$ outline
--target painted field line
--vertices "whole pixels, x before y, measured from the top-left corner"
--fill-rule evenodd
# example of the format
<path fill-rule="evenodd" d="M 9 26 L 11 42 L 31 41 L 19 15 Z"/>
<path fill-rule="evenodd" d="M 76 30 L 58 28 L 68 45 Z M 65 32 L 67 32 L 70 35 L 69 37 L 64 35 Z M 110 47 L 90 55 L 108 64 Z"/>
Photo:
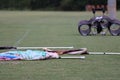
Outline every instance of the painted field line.
<path fill-rule="evenodd" d="M 60 49 L 71 49 L 75 47 L 72 46 L 70 47 L 15 47 L 18 49 L 38 49 L 47 48 Z"/>
<path fill-rule="evenodd" d="M 85 56 L 61 56 L 60 59 L 85 59 Z"/>
<path fill-rule="evenodd" d="M 30 31 L 31 30 L 27 30 L 21 38 L 17 41 L 16 42 L 14 45 L 14 46 L 18 46 L 21 42 L 22 41 L 27 37 Z"/>
<path fill-rule="evenodd" d="M 89 54 L 120 54 L 120 52 L 89 52 Z"/>

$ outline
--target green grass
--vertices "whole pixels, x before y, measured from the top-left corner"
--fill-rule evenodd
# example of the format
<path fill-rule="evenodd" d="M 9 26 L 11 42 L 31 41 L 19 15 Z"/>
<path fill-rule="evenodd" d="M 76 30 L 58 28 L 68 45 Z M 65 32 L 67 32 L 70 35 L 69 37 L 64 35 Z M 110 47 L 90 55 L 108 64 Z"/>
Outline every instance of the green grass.
<path fill-rule="evenodd" d="M 77 25 L 80 20 L 88 19 L 92 17 L 93 16 L 91 12 L 53 12 L 27 11 L 0 11 L 0 45 L 3 46 L 73 46 L 76 48 L 86 47 L 89 51 L 93 51 L 114 52 L 120 52 L 120 40 L 119 36 L 109 36 L 111 35 L 103 36 L 100 35 L 96 36 L 80 36 L 77 29 Z M 0 80 L 4 79 L 5 80 L 57 80 L 108 80 L 119 80 L 120 76 L 120 65 L 119 60 L 120 62 L 120 56 L 118 55 L 87 55 L 85 60 L 75 59 L 57 59 L 41 61 L 0 61 Z M 120 19 L 120 12 L 117 12 L 118 15 L 117 18 Z"/>

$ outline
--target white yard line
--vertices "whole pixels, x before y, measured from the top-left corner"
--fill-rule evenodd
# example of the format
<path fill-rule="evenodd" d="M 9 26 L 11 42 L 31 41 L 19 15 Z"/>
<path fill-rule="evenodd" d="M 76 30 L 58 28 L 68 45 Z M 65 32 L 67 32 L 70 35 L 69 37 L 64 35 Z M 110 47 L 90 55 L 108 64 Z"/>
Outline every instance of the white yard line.
<path fill-rule="evenodd" d="M 17 47 L 17 49 L 37 49 L 48 48 L 61 49 L 70 49 L 75 47 L 72 46 L 70 47 Z"/>
<path fill-rule="evenodd" d="M 61 59 L 85 59 L 85 56 L 60 56 Z"/>
<path fill-rule="evenodd" d="M 27 30 L 21 38 L 20 36 L 20 39 L 15 42 L 14 46 L 18 46 L 28 35 L 30 31 L 31 30 Z"/>
<path fill-rule="evenodd" d="M 120 52 L 89 52 L 89 54 L 120 54 Z"/>

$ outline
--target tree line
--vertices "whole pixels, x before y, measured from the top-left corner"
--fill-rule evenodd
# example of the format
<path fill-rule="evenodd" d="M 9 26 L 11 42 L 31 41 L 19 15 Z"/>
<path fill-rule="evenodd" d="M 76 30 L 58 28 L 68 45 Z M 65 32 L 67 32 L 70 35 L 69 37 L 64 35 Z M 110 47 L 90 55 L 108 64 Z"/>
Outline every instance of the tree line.
<path fill-rule="evenodd" d="M 56 10 L 60 11 L 58 10 L 63 11 L 81 11 L 85 10 L 85 5 L 89 4 L 92 5 L 99 5 L 97 4 L 102 5 L 107 5 L 107 0 L 0 0 L 0 9 L 3 10 Z M 120 0 L 117 0 L 117 3 L 120 3 Z M 120 7 L 118 4 L 118 8 Z"/>

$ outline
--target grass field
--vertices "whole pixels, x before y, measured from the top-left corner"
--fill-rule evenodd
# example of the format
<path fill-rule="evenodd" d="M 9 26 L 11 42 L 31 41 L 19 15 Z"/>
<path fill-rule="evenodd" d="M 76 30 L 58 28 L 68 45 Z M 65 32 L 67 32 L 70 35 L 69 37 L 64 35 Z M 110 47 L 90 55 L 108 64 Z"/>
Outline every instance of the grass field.
<path fill-rule="evenodd" d="M 119 36 L 109 36 L 111 35 L 103 36 L 100 35 L 96 36 L 80 36 L 77 29 L 77 25 L 80 20 L 88 19 L 92 17 L 93 16 L 91 12 L 54 12 L 26 11 L 0 11 L 0 46 L 73 46 L 76 48 L 86 47 L 90 51 L 95 51 L 100 52 L 98 51 L 109 52 L 120 52 L 120 40 Z M 60 59 L 56 60 L 56 59 L 51 60 L 39 61 L 0 61 L 0 80 L 4 79 L 5 80 L 57 80 L 108 80 L 119 80 L 120 78 L 120 65 L 119 60 L 120 62 L 120 56 L 118 55 L 86 55 L 86 59 L 85 60 L 75 59 Z M 117 12 L 118 15 L 117 18 L 120 19 L 120 12 Z"/>

